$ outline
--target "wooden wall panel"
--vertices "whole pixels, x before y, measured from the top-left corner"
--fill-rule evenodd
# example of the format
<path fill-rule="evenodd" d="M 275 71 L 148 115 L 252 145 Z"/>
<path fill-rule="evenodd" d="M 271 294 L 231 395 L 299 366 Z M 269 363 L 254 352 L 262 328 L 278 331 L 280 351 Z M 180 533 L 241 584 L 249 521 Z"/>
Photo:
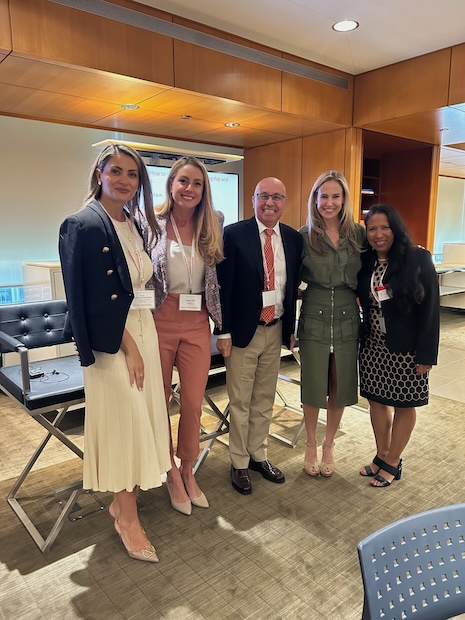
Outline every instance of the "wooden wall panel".
<path fill-rule="evenodd" d="M 409 229 L 413 242 L 424 246 L 431 250 L 430 239 L 430 220 L 433 216 L 430 205 L 431 195 L 433 188 L 433 161 L 434 147 L 430 146 L 422 149 L 389 153 L 381 158 L 381 201 L 390 204 L 397 209 Z"/>
<path fill-rule="evenodd" d="M 281 72 L 258 64 L 205 48 L 181 41 L 175 39 L 174 46 L 175 87 L 234 100 L 270 109 L 281 110 Z"/>
<path fill-rule="evenodd" d="M 362 127 L 372 123 L 437 109 L 447 105 L 448 100 L 451 48 L 443 50 L 382 68 L 355 77 L 354 120 L 354 125 Z"/>
<path fill-rule="evenodd" d="M 302 196 L 301 213 L 300 217 L 302 224 L 305 223 L 307 216 L 307 207 L 310 191 L 315 181 L 319 175 L 329 170 L 337 170 L 345 174 L 346 131 L 343 129 L 337 131 L 320 134 L 303 138 L 302 161 Z"/>
<path fill-rule="evenodd" d="M 465 103 L 465 44 L 460 45 L 452 48 L 451 59 L 450 84 L 449 95 L 449 99 L 448 101 L 449 105 L 460 104 Z"/>
<path fill-rule="evenodd" d="M 361 201 L 362 174 L 363 160 L 363 130 L 356 128 L 350 128 L 345 131 L 345 175 L 348 182 L 351 194 L 351 202 L 355 221 L 360 221 L 361 217 L 360 211 Z"/>
<path fill-rule="evenodd" d="M 12 49 L 12 44 L 10 23 L 9 0 L 0 0 L 0 59 L 10 52 Z"/>
<path fill-rule="evenodd" d="M 42 0 L 27 3 L 22 0 L 11 0 L 10 4 L 13 48 L 15 54 L 22 56 L 40 58 L 76 66 L 92 68 L 172 86 L 174 82 L 173 67 L 173 42 L 170 38 L 104 18 Z M 143 11 L 143 7 L 139 4 L 139 10 Z"/>
<path fill-rule="evenodd" d="M 302 138 L 289 141 L 246 150 L 244 160 L 244 218 L 250 217 L 253 213 L 252 198 L 256 185 L 262 178 L 274 176 L 282 180 L 285 185 L 288 199 L 286 211 L 282 218 L 283 222 L 297 229 L 302 223 L 300 215 L 301 209 L 301 171 L 302 149 Z"/>
<path fill-rule="evenodd" d="M 282 92 L 282 111 L 310 118 L 339 124 L 349 127 L 352 123 L 353 99 L 353 91 L 354 77 L 350 75 L 285 54 L 282 55 L 285 58 L 301 64 L 322 70 L 327 73 L 343 77 L 349 81 L 349 88 L 345 89 L 295 75 L 283 71 Z"/>

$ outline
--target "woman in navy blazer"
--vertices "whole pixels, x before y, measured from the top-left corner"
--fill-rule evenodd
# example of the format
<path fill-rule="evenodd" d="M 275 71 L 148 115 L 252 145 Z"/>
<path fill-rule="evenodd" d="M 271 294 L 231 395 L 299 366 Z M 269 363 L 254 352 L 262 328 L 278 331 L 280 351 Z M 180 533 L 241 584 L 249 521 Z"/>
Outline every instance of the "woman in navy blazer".
<path fill-rule="evenodd" d="M 365 216 L 367 238 L 370 248 L 362 254 L 362 268 L 359 273 L 358 292 L 363 312 L 363 325 L 360 356 L 360 394 L 369 400 L 371 420 L 376 442 L 377 452 L 372 462 L 360 470 L 360 475 L 372 477 L 371 484 L 375 487 L 386 487 L 402 476 L 402 455 L 416 423 L 416 407 L 428 404 L 428 372 L 437 362 L 439 338 L 439 293 L 438 280 L 431 256 L 427 250 L 412 245 L 406 228 L 399 215 L 392 206 L 374 205 Z"/>
<path fill-rule="evenodd" d="M 68 321 L 64 330 L 74 337 L 83 368 L 86 403 L 83 487 L 99 491 L 114 491 L 114 498 L 109 510 L 115 521 L 114 525 L 131 557 L 144 561 L 157 562 L 158 558 L 139 521 L 136 503 L 136 486 L 145 489 L 161 486 L 161 475 L 170 469 L 169 435 L 157 337 L 151 314 L 150 294 L 144 288 L 153 273 L 150 259 L 143 251 L 143 243 L 134 221 L 142 187 L 148 214 L 151 241 L 155 241 L 160 232 L 154 217 L 150 215 L 151 190 L 147 172 L 139 155 L 129 147 L 110 145 L 103 150 L 92 168 L 89 195 L 84 208 L 66 219 L 61 226 L 59 247 L 68 307 Z"/>

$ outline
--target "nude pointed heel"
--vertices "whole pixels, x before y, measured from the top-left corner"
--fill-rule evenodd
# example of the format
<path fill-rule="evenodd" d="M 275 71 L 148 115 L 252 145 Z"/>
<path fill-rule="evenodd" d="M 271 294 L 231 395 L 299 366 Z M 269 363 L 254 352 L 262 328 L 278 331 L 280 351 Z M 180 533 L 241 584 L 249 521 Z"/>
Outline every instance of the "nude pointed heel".
<path fill-rule="evenodd" d="M 334 463 L 327 463 L 322 460 L 321 464 L 320 465 L 320 474 L 324 477 L 330 478 L 335 472 L 336 468 Z M 333 448 L 335 445 L 335 441 L 331 444 L 327 444 L 323 441 L 322 447 L 323 451 L 326 448 Z"/>
<path fill-rule="evenodd" d="M 160 562 L 154 547 L 150 542 L 146 547 L 141 550 L 137 551 L 132 549 L 125 538 L 118 521 L 118 518 L 115 518 L 114 526 L 116 531 L 119 535 L 122 542 L 129 556 L 134 559 L 142 561 L 155 563 Z"/>
<path fill-rule="evenodd" d="M 179 502 L 175 501 L 172 497 L 170 485 L 167 478 L 166 484 L 170 499 L 171 505 L 174 509 L 181 513 L 185 515 L 190 516 L 192 512 L 192 504 L 191 500 L 183 502 Z"/>
<path fill-rule="evenodd" d="M 311 463 L 307 461 L 305 461 L 305 456 L 304 459 L 304 466 L 303 471 L 308 475 L 312 477 L 317 477 L 320 473 L 320 467 L 317 462 Z M 306 440 L 304 445 L 309 446 L 308 442 Z M 316 443 L 315 445 L 315 452 L 316 450 Z"/>

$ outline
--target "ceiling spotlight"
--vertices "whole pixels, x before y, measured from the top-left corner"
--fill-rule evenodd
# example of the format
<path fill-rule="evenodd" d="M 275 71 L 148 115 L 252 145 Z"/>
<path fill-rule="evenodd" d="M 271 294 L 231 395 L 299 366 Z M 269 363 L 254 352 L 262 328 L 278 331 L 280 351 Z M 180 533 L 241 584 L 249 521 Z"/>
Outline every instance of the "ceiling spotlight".
<path fill-rule="evenodd" d="M 440 132 L 444 132 L 449 131 L 449 128 L 445 127 L 439 129 Z"/>
<path fill-rule="evenodd" d="M 181 120 L 190 120 L 191 118 L 191 116 L 189 115 L 182 115 L 181 118 Z"/>
<path fill-rule="evenodd" d="M 139 105 L 135 104 L 131 104 L 127 103 L 129 104 L 122 104 L 121 107 L 122 109 L 127 110 L 135 110 L 139 109 Z"/>
<path fill-rule="evenodd" d="M 337 23 L 333 24 L 332 29 L 338 32 L 348 32 L 354 30 L 359 27 L 359 23 L 357 21 L 349 20 L 342 20 L 344 21 L 335 22 Z"/>
<path fill-rule="evenodd" d="M 228 122 L 223 125 L 226 127 L 239 127 L 240 125 L 240 123 L 236 122 Z"/>

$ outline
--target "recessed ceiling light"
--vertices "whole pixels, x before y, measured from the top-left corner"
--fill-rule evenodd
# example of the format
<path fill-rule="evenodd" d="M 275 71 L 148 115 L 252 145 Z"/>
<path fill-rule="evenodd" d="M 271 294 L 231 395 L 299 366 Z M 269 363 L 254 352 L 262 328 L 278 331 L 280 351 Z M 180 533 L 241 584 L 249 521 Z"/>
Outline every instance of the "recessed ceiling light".
<path fill-rule="evenodd" d="M 338 32 L 348 32 L 354 30 L 359 27 L 359 23 L 357 21 L 351 20 L 342 20 L 344 21 L 335 22 L 337 23 L 333 24 L 332 29 Z"/>
<path fill-rule="evenodd" d="M 182 115 L 181 118 L 181 120 L 190 120 L 191 118 L 191 116 L 189 115 Z"/>
<path fill-rule="evenodd" d="M 137 104 L 133 104 L 127 103 L 129 104 L 122 104 L 121 107 L 122 109 L 127 110 L 135 110 L 139 109 L 139 106 Z"/>
<path fill-rule="evenodd" d="M 236 122 L 229 122 L 224 124 L 226 128 L 227 127 L 239 127 L 240 125 L 240 123 Z"/>
<path fill-rule="evenodd" d="M 445 127 L 441 128 L 438 130 L 441 132 L 449 131 L 449 128 Z"/>

